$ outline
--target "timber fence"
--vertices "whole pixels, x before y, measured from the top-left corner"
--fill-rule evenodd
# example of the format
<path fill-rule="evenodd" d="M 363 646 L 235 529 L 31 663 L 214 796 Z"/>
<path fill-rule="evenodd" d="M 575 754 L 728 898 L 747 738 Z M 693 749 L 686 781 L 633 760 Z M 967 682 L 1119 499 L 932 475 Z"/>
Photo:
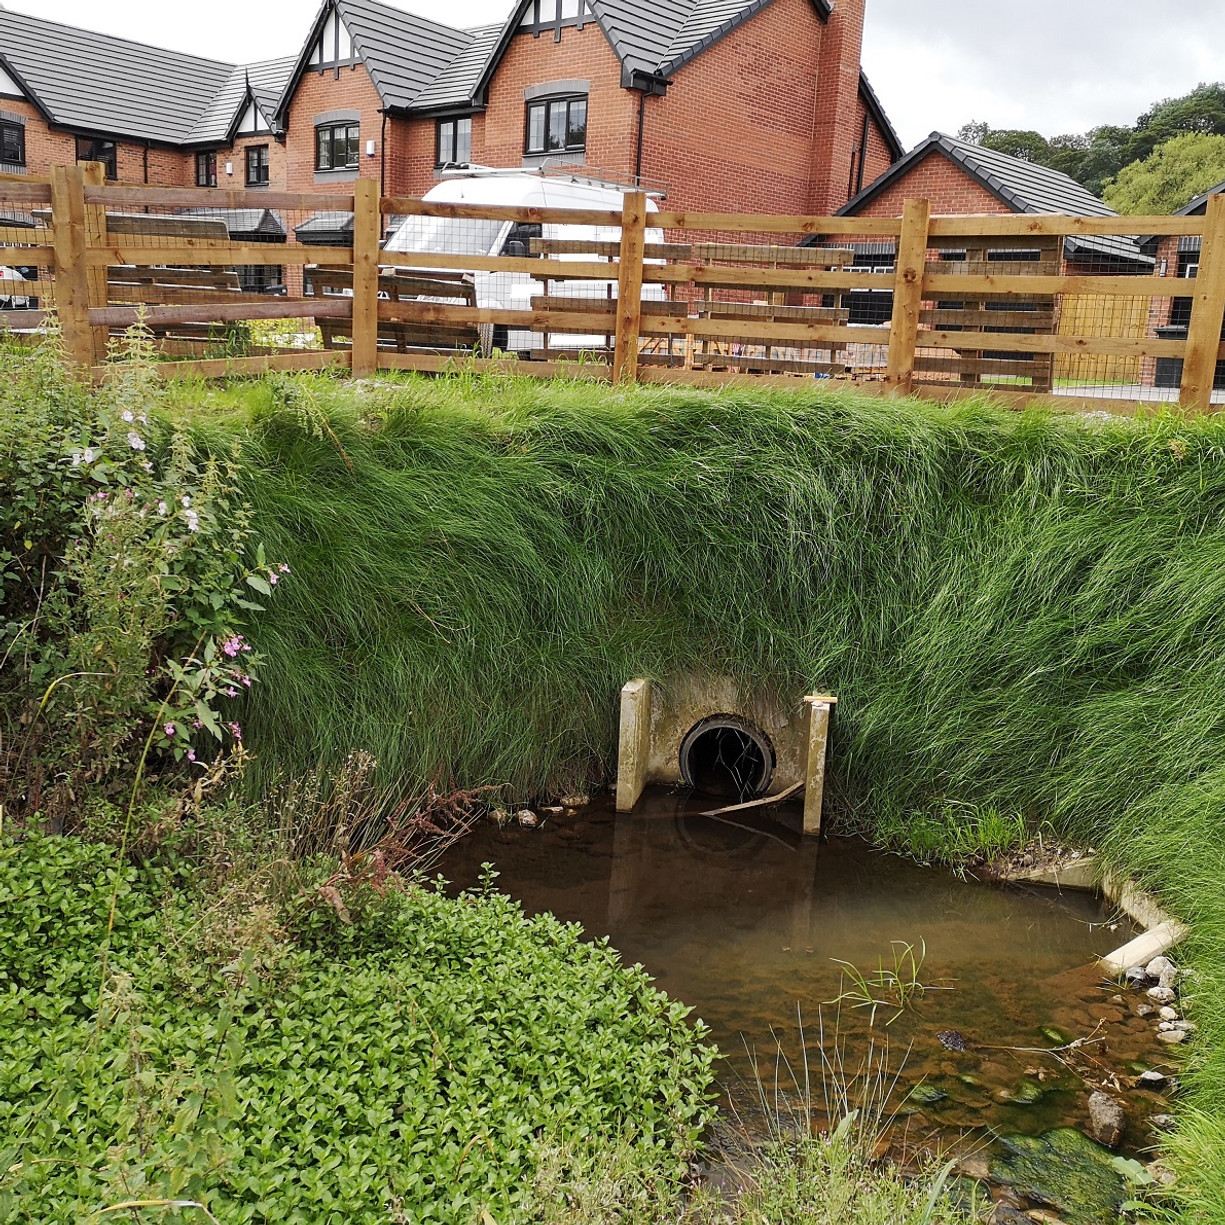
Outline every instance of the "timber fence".
<path fill-rule="evenodd" d="M 153 335 L 168 375 L 236 376 L 274 370 L 345 370 L 362 377 L 379 370 L 516 369 L 519 373 L 626 381 L 794 386 L 802 376 L 853 384 L 867 391 L 948 398 L 988 389 L 1015 404 L 1045 401 L 1065 409 L 1127 411 L 1158 402 L 1209 412 L 1225 395 L 1225 197 L 1211 197 L 1205 216 L 1136 218 L 1052 215 L 932 216 L 926 200 L 907 200 L 902 218 L 840 218 L 678 212 L 627 192 L 620 210 L 442 204 L 379 195 L 377 183 L 359 179 L 349 195 L 105 185 L 98 164 L 57 168 L 49 180 L 0 178 L 0 320 L 15 343 L 40 343 L 55 315 L 70 359 L 98 378 L 115 358 L 114 338 L 140 319 Z"/>

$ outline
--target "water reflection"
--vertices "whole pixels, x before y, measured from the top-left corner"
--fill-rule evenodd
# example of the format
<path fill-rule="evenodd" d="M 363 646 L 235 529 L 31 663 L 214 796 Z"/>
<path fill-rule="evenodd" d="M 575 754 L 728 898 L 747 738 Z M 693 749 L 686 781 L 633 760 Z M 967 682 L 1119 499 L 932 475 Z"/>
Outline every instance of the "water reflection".
<path fill-rule="evenodd" d="M 898 1063 L 905 1054 L 902 1095 L 922 1081 L 922 1120 L 944 1129 L 987 1127 L 1034 1133 L 1083 1115 L 1084 1074 L 1108 1073 L 1132 1060 L 1159 1063 L 1151 1029 L 1096 971 L 1096 957 L 1129 938 L 1130 928 L 1113 925 L 1099 900 L 1084 894 L 987 886 L 875 852 L 855 839 L 802 839 L 799 807 L 711 820 L 684 797 L 655 790 L 628 817 L 600 804 L 532 831 L 485 826 L 451 852 L 442 869 L 458 888 L 475 884 L 483 861 L 494 861 L 501 875 L 497 884 L 532 912 L 548 910 L 610 940 L 628 962 L 642 962 L 669 994 L 694 1006 L 728 1060 L 729 1085 L 749 1075 L 752 1049 L 769 1056 L 780 1042 L 793 1059 L 798 1055 L 798 1016 L 815 1033 L 819 1009 L 854 1063 L 872 1040 L 886 1039 Z M 867 1008 L 830 1006 L 847 984 L 837 958 L 867 971 L 891 964 L 895 940 L 927 951 L 918 978 L 933 990 L 886 1028 L 891 1010 L 878 1011 L 874 1028 Z M 1070 1038 L 1093 1035 L 1095 1041 L 1071 1058 L 1040 1053 L 1058 1044 L 1056 1030 Z M 948 1051 L 936 1034 L 953 1028 L 966 1037 L 967 1052 Z"/>

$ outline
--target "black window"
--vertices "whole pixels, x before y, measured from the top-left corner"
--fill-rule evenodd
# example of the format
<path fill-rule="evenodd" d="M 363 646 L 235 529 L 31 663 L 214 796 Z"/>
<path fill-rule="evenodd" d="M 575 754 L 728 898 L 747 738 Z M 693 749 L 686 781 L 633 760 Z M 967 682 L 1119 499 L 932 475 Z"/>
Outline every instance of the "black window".
<path fill-rule="evenodd" d="M 200 187 L 217 187 L 217 167 L 216 154 L 212 152 L 198 152 L 196 156 L 196 185 Z"/>
<path fill-rule="evenodd" d="M 316 170 L 358 168 L 360 156 L 360 128 L 358 123 L 318 126 L 316 132 Z"/>
<path fill-rule="evenodd" d="M 468 165 L 471 158 L 471 117 L 442 119 L 438 121 L 436 131 L 436 166 L 442 167 L 448 165 Z"/>
<path fill-rule="evenodd" d="M 24 166 L 26 161 L 25 144 L 25 129 L 23 124 L 5 120 L 0 122 L 0 162 L 7 164 Z"/>
<path fill-rule="evenodd" d="M 284 294 L 284 272 L 282 266 L 270 265 L 255 265 L 251 266 L 237 266 L 235 270 L 237 274 L 242 292 L 252 294 Z"/>
<path fill-rule="evenodd" d="M 117 166 L 117 147 L 114 141 L 95 138 L 80 137 L 76 138 L 76 153 L 77 161 L 94 161 L 104 163 L 106 178 L 113 180 L 118 179 Z"/>
<path fill-rule="evenodd" d="M 248 186 L 263 185 L 269 183 L 269 149 L 267 145 L 251 146 L 246 149 L 246 182 Z"/>
<path fill-rule="evenodd" d="M 528 103 L 525 147 L 526 153 L 539 153 L 581 151 L 585 150 L 587 123 L 587 96 L 579 95 L 547 98 Z"/>

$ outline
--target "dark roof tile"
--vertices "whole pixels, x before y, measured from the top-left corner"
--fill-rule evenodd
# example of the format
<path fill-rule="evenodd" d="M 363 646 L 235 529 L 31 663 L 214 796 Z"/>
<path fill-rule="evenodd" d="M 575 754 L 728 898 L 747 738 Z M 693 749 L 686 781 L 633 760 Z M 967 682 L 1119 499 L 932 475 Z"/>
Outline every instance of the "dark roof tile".
<path fill-rule="evenodd" d="M 11 11 L 0 9 L 0 56 L 34 96 L 30 98 L 59 125 L 100 134 L 169 143 L 185 142 L 234 73 L 233 65 L 160 48 Z"/>

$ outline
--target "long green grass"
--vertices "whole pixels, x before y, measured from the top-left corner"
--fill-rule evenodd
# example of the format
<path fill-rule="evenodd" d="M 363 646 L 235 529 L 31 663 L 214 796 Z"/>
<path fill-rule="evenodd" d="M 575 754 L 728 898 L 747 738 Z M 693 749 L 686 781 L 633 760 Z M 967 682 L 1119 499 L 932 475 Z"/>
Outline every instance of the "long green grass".
<path fill-rule="evenodd" d="M 180 391 L 177 411 L 193 416 L 202 441 L 219 447 L 241 440 L 245 487 L 269 554 L 294 569 L 252 631 L 269 664 L 245 720 L 265 776 L 339 762 L 355 746 L 374 753 L 387 782 L 504 783 L 523 796 L 610 774 L 619 686 L 628 678 L 710 668 L 795 696 L 816 686 L 840 694 L 831 755 L 832 782 L 854 820 L 905 830 L 906 822 L 954 821 L 971 804 L 1047 823 L 1057 836 L 1089 840 L 1159 889 L 1166 902 L 1194 924 L 1195 1014 L 1202 1028 L 1192 1105 L 1177 1140 L 1186 1201 L 1204 1219 L 1225 1220 L 1225 682 L 1225 423 L 1007 415 L 978 402 L 951 407 L 871 401 L 819 390 L 793 395 L 634 390 L 464 377 L 361 391 L 317 380 L 232 393 L 220 418 L 198 412 L 199 391 Z"/>

